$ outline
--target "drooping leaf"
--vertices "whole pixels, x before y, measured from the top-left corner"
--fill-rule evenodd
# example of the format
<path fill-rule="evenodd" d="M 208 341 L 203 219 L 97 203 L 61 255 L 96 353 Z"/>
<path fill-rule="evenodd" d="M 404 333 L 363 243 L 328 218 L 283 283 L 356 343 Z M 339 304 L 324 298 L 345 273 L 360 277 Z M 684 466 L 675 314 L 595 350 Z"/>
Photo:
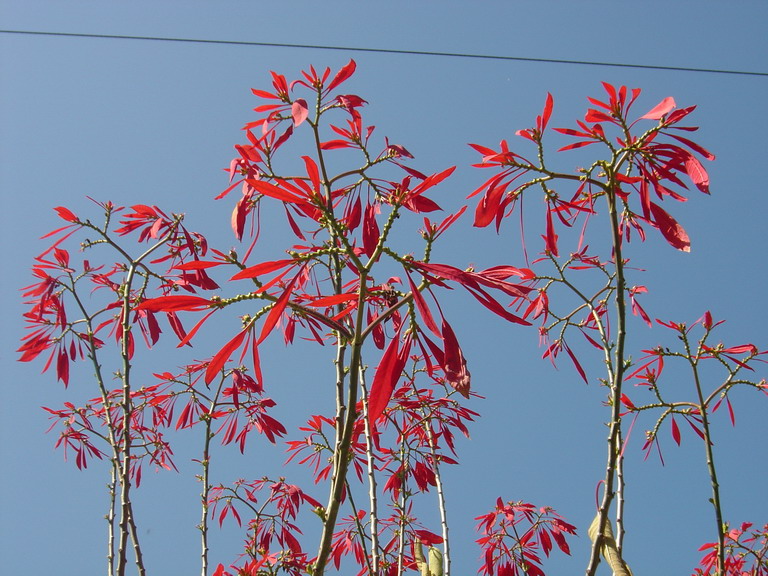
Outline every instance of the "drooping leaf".
<path fill-rule="evenodd" d="M 302 272 L 303 267 L 294 277 L 277 300 L 265 319 L 257 344 L 262 343 L 275 326 L 286 308 L 289 301 L 295 285 Z"/>
<path fill-rule="evenodd" d="M 368 204 L 364 212 L 362 236 L 363 242 L 363 248 L 366 255 L 370 258 L 374 253 L 380 238 L 380 233 L 377 221 L 376 220 L 376 204 Z"/>
<path fill-rule="evenodd" d="M 675 421 L 674 417 L 671 417 L 671 431 L 673 439 L 678 446 L 681 444 L 681 437 L 679 428 L 676 421 Z"/>
<path fill-rule="evenodd" d="M 464 397 L 468 399 L 471 385 L 471 375 L 467 367 L 467 363 L 454 332 L 449 324 L 443 319 L 441 330 L 444 346 L 442 364 L 446 379 L 450 385 Z"/>
<path fill-rule="evenodd" d="M 406 274 L 411 290 L 414 303 L 427 328 L 440 339 L 442 335 L 437 326 L 426 302 L 414 282 L 406 268 Z"/>
<path fill-rule="evenodd" d="M 613 576 L 632 576 L 632 572 L 619 554 L 616 542 L 614 537 L 610 520 L 606 519 L 602 537 L 601 553 L 613 572 Z M 598 512 L 590 526 L 588 531 L 588 535 L 594 546 L 598 536 L 600 515 Z"/>
<path fill-rule="evenodd" d="M 372 383 L 368 401 L 368 418 L 372 430 L 376 430 L 376 423 L 388 405 L 406 362 L 410 349 L 411 340 L 408 335 L 402 344 L 404 348 L 400 349 L 400 335 L 399 330 L 394 336 L 387 347 L 378 366 Z"/>
<path fill-rule="evenodd" d="M 690 240 L 685 230 L 668 213 L 655 203 L 651 201 L 650 208 L 654 221 L 661 233 L 670 245 L 679 250 L 686 252 L 690 252 Z"/>
<path fill-rule="evenodd" d="M 686 172 L 696 187 L 702 192 L 709 195 L 709 176 L 706 170 L 698 159 L 691 154 L 687 154 L 685 158 L 685 164 Z"/>

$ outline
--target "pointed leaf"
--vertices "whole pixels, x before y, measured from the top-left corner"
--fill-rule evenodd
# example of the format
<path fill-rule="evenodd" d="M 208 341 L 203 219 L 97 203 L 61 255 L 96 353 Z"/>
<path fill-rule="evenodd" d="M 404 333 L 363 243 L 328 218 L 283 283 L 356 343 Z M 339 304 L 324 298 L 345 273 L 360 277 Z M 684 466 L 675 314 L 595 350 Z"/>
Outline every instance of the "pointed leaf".
<path fill-rule="evenodd" d="M 293 259 L 285 259 L 281 260 L 263 262 L 254 266 L 243 269 L 232 277 L 231 280 L 235 280 L 251 278 L 255 278 L 262 275 L 267 274 L 280 269 L 296 263 Z"/>
<path fill-rule="evenodd" d="M 665 116 L 676 107 L 676 103 L 672 97 L 666 97 L 656 106 L 641 118 L 644 119 L 657 120 Z"/>
<path fill-rule="evenodd" d="M 324 92 L 328 93 L 341 84 L 354 74 L 356 68 L 356 64 L 354 60 L 350 60 L 349 63 L 340 69 L 331 82 L 325 89 Z"/>
<path fill-rule="evenodd" d="M 681 437 L 680 433 L 679 428 L 674 418 L 675 417 L 671 417 L 671 430 L 673 439 L 679 447 L 681 443 Z"/>
<path fill-rule="evenodd" d="M 686 252 L 690 252 L 690 240 L 684 229 L 665 211 L 655 203 L 651 202 L 650 207 L 654 221 L 659 230 L 670 245 L 679 250 Z"/>
<path fill-rule="evenodd" d="M 376 430 L 376 423 L 388 405 L 406 362 L 410 348 L 410 337 L 406 337 L 402 350 L 399 348 L 400 338 L 399 330 L 390 342 L 385 351 L 375 373 L 368 401 L 368 418 L 372 430 Z"/>
<path fill-rule="evenodd" d="M 210 362 L 206 370 L 205 379 L 205 384 L 210 384 L 213 379 L 217 376 L 236 349 L 241 345 L 248 331 L 246 328 L 240 332 L 220 349 Z"/>
<path fill-rule="evenodd" d="M 207 299 L 196 296 L 176 295 L 171 295 L 155 298 L 147 299 L 140 303 L 135 309 L 156 312 L 187 311 L 196 311 L 210 308 L 211 302 Z"/>

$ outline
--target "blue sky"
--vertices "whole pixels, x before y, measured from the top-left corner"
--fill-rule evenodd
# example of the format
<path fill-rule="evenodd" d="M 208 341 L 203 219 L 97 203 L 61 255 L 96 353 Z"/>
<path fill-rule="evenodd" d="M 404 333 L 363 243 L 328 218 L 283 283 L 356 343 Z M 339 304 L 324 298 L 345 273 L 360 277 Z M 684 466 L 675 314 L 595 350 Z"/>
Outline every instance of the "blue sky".
<path fill-rule="evenodd" d="M 67 392 L 37 365 L 18 364 L 14 351 L 23 332 L 19 287 L 29 284 L 31 259 L 46 246 L 38 237 L 59 224 L 51 207 L 64 204 L 77 213 L 91 209 L 85 195 L 121 204 L 144 203 L 187 214 L 187 222 L 225 248 L 235 244 L 228 227 L 231 203 L 212 200 L 227 184 L 223 171 L 257 102 L 249 88 L 269 88 L 269 69 L 294 77 L 308 65 L 337 68 L 353 57 L 359 66 L 347 89 L 370 102 L 364 116 L 383 135 L 408 147 L 421 170 L 437 171 L 454 164 L 460 167 L 442 191 L 458 203 L 486 177 L 468 166 L 477 159 L 467 142 L 496 146 L 502 137 L 524 147 L 513 131 L 531 126 L 549 91 L 555 98 L 554 126 L 571 125 L 584 114 L 587 96 L 602 97 L 600 81 L 644 89 L 638 111 L 652 108 L 662 97 L 673 96 L 681 107 L 696 103 L 697 140 L 719 157 L 710 165 L 712 197 L 695 194 L 675 212 L 693 240 L 691 254 L 680 254 L 656 239 L 635 247 L 634 264 L 649 271 L 637 280 L 652 291 L 643 301 L 656 316 L 692 322 L 708 309 L 727 321 L 722 338 L 767 347 L 765 183 L 768 83 L 765 77 L 643 69 L 306 49 L 0 35 L 0 242 L 3 247 L 0 415 L 0 555 L 5 570 L 87 574 L 103 570 L 104 470 L 96 466 L 82 473 L 52 450 L 55 437 L 43 434 L 49 423 L 40 406 L 91 397 L 86 375 Z M 761 2 L 491 2 L 283 3 L 225 2 L 50 2 L 6 0 L 0 8 L 2 29 L 212 39 L 480 54 L 766 72 L 768 6 Z M 464 466 L 448 471 L 455 573 L 473 574 L 478 566 L 472 519 L 491 508 L 497 496 L 553 506 L 580 530 L 570 558 L 554 558 L 547 565 L 553 574 L 584 570 L 589 543 L 585 533 L 594 513 L 594 491 L 604 464 L 602 390 L 596 385 L 585 386 L 566 363 L 557 371 L 540 358 L 535 331 L 507 326 L 473 307 L 456 304 L 451 309 L 473 373 L 474 388 L 488 399 L 471 406 L 482 414 L 460 452 Z M 629 448 L 628 560 L 635 573 L 687 574 L 699 560 L 698 545 L 711 539 L 709 497 L 700 443 L 686 432 L 683 448 L 665 447 L 666 466 L 642 459 L 639 440 Z M 768 399 L 736 391 L 737 428 L 717 418 L 717 449 L 727 517 L 735 521 L 768 522 L 766 439 Z M 148 559 L 155 573 L 187 573 L 197 565 L 195 483 L 187 466 L 183 477 L 163 474 L 146 478 L 142 491 Z M 442 246 L 444 258 L 460 266 L 520 262 L 517 233 L 510 224 L 499 235 L 471 229 L 468 222 Z M 265 371 L 272 394 L 285 407 L 298 393 L 310 409 L 322 397 L 306 383 L 331 360 L 320 355 L 300 364 L 276 343 Z M 245 458 L 222 456 L 222 473 L 259 477 L 283 457 L 255 442 Z M 214 562 L 230 560 L 238 552 L 239 535 L 227 531 L 217 534 Z M 666 333 L 636 325 L 635 347 L 661 344 Z M 285 419 L 297 426 L 302 419 L 286 410 Z M 172 358 L 169 370 L 186 361 Z M 150 355 L 151 365 L 166 359 Z"/>

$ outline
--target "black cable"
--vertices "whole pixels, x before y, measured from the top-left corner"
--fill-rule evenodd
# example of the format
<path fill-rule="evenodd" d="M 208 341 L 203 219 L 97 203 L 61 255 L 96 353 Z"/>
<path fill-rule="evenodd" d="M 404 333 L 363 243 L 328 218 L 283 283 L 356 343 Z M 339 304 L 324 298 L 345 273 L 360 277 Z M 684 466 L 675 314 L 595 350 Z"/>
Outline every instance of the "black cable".
<path fill-rule="evenodd" d="M 62 37 L 153 41 L 226 45 L 326 50 L 406 55 L 415 55 L 447 57 L 562 64 L 616 67 L 640 69 L 755 76 L 760 77 L 768 77 L 768 72 L 763 72 L 670 66 L 634 64 L 561 59 L 508 56 L 464 53 L 392 49 L 300 44 L 265 42 L 200 39 L 125 35 L 74 33 L 19 30 L 0 30 L 1 34 L 32 35 Z"/>

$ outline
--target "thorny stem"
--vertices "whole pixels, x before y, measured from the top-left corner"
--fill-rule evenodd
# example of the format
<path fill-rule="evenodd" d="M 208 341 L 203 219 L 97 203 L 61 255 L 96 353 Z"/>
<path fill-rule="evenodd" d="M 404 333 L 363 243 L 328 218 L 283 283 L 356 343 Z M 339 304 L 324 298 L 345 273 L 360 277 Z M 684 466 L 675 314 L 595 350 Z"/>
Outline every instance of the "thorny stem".
<path fill-rule="evenodd" d="M 424 424 L 425 429 L 428 439 L 433 462 L 433 466 L 435 474 L 436 488 L 441 521 L 441 526 L 443 541 L 443 572 L 444 576 L 450 576 L 451 557 L 450 552 L 449 530 L 447 518 L 447 510 L 440 469 L 439 458 L 436 452 L 434 436 L 430 424 L 430 419 L 426 418 Z"/>
<path fill-rule="evenodd" d="M 202 472 L 200 479 L 202 484 L 201 501 L 201 522 L 199 528 L 201 532 L 201 575 L 206 576 L 208 569 L 208 522 L 210 483 L 209 477 L 210 473 L 210 443 L 214 435 L 211 431 L 212 419 L 211 415 L 216 408 L 220 393 L 224 382 L 224 378 L 220 377 L 218 386 L 215 394 L 210 404 L 208 412 L 204 418 L 205 425 L 204 430 L 205 435 L 202 458 L 201 460 Z"/>
<path fill-rule="evenodd" d="M 624 445 L 624 441 L 622 437 L 622 431 L 620 427 L 617 445 L 619 446 L 621 451 L 616 464 L 617 483 L 616 494 L 617 498 L 616 521 L 616 533 L 615 537 L 616 545 L 619 555 L 622 555 L 623 538 L 625 533 L 624 520 L 624 506 L 626 499 L 623 450 Z"/>
<path fill-rule="evenodd" d="M 117 552 L 117 568 L 115 572 L 115 559 L 114 555 L 115 537 L 114 533 L 116 484 L 119 480 L 121 487 L 121 510 L 124 514 L 131 508 L 129 500 L 126 506 L 123 482 L 128 473 L 124 470 L 125 463 L 120 461 L 120 443 L 115 434 L 116 427 L 112 419 L 111 407 L 112 403 L 103 378 L 94 337 L 93 317 L 89 315 L 73 284 L 71 292 L 85 319 L 89 337 L 88 344 L 89 348 L 88 355 L 94 367 L 95 377 L 100 391 L 108 433 L 108 441 L 112 450 L 112 480 L 109 485 L 110 491 L 110 507 L 107 517 L 109 522 L 108 535 L 109 542 L 108 559 L 110 574 L 124 575 L 126 562 L 125 551 L 128 535 L 126 525 L 122 519 L 120 523 L 120 534 Z M 123 356 L 125 362 L 127 357 Z"/>
<path fill-rule="evenodd" d="M 717 573 L 725 574 L 725 529 L 723 521 L 722 508 L 718 481 L 712 446 L 711 434 L 708 417 L 707 404 L 704 398 L 698 368 L 698 354 L 692 356 L 687 335 L 684 331 L 681 335 L 685 346 L 686 356 L 691 368 L 699 404 L 697 408 L 701 419 L 707 465 L 712 489 L 712 497 L 711 502 L 714 508 L 718 543 Z"/>
<path fill-rule="evenodd" d="M 329 499 L 326 507 L 322 534 L 313 572 L 315 576 L 323 574 L 331 551 L 332 539 L 344 490 L 350 457 L 350 450 L 357 413 L 356 408 L 361 362 L 362 341 L 356 340 L 353 342 L 348 383 L 346 389 L 346 401 L 343 397 L 337 398 L 338 406 L 336 420 L 336 438 L 333 457 L 333 469 Z M 358 312 L 358 320 L 355 331 L 359 333 L 362 322 L 363 304 L 365 297 L 365 283 L 361 278 Z M 339 338 L 337 360 L 342 360 L 336 367 L 343 374 L 343 351 L 347 346 Z"/>
<path fill-rule="evenodd" d="M 400 515 L 398 530 L 398 559 L 397 574 L 402 574 L 404 569 L 404 558 L 406 542 L 405 541 L 405 532 L 406 510 L 408 495 L 407 490 L 400 490 L 400 495 L 398 503 Z M 403 477 L 405 476 L 406 450 L 406 442 L 404 434 L 400 434 L 401 438 L 400 453 L 400 462 L 402 471 L 401 473 Z"/>
<path fill-rule="evenodd" d="M 363 556 L 365 560 L 368 571 L 370 575 L 375 575 L 376 573 L 373 568 L 372 562 L 366 548 L 365 536 L 365 531 L 358 515 L 358 511 L 353 498 L 351 488 L 347 479 L 346 481 L 346 488 L 351 510 L 355 519 L 355 524 L 360 538 L 360 542 L 362 549 Z M 377 534 L 373 530 L 372 535 Z"/>
<path fill-rule="evenodd" d="M 594 576 L 600 561 L 603 537 L 612 501 L 615 495 L 614 482 L 620 456 L 621 425 L 620 402 L 625 366 L 624 350 L 626 331 L 626 312 L 624 266 L 616 196 L 614 191 L 608 187 L 606 196 L 608 203 L 613 249 L 613 257 L 616 269 L 616 291 L 615 296 L 617 333 L 613 359 L 609 355 L 609 349 L 605 348 L 610 391 L 609 396 L 609 403 L 611 407 L 611 420 L 609 426 L 608 451 L 602 500 L 599 509 L 597 536 L 592 546 L 589 563 L 586 572 L 587 576 Z"/>
<path fill-rule="evenodd" d="M 343 338 L 340 331 L 336 331 L 337 344 L 336 367 L 336 420 L 335 424 L 336 436 L 333 453 L 333 469 L 328 503 L 325 510 L 322 533 L 317 556 L 312 573 L 316 575 L 323 574 L 331 549 L 333 534 L 345 485 L 349 461 L 349 455 L 356 415 L 356 408 L 361 362 L 362 340 L 359 333 L 364 320 L 363 313 L 365 306 L 367 270 L 361 269 L 357 316 L 351 341 L 352 349 L 345 400 L 345 382 L 347 378 L 345 363 L 345 355 L 350 342 Z M 331 186 L 320 144 L 321 140 L 318 128 L 321 94 L 318 90 L 315 121 L 311 123 L 318 154 L 323 187 L 327 201 L 328 230 L 331 238 L 331 245 L 336 246 L 338 235 L 334 226 L 329 222 L 333 220 L 333 206 L 331 198 Z M 342 264 L 336 252 L 330 254 L 331 262 L 331 278 L 335 294 L 342 293 Z"/>
<path fill-rule="evenodd" d="M 351 248 L 347 244 L 345 252 L 355 263 L 359 269 L 357 311 L 351 335 L 336 329 L 337 347 L 336 368 L 337 372 L 336 387 L 337 406 L 336 421 L 336 440 L 334 446 L 331 485 L 328 503 L 326 507 L 320 544 L 312 572 L 316 576 L 323 574 L 330 554 L 333 534 L 344 491 L 351 453 L 351 446 L 355 423 L 358 416 L 356 407 L 362 374 L 362 346 L 370 330 L 364 330 L 364 312 L 367 295 L 367 279 L 372 267 L 382 253 L 389 231 L 398 215 L 398 207 L 394 206 L 392 212 L 384 225 L 377 245 L 367 264 L 361 265 Z M 313 130 L 326 204 L 324 208 L 328 222 L 327 227 L 330 237 L 330 245 L 334 247 L 346 239 L 339 233 L 333 211 L 332 192 L 332 181 L 328 175 L 321 144 L 318 122 L 321 112 L 321 90 L 318 89 L 314 121 L 309 122 Z M 343 265 L 337 252 L 333 251 L 330 255 L 331 260 L 330 271 L 335 294 L 341 294 Z M 348 370 L 344 361 L 346 349 L 351 346 L 351 356 Z M 388 314 L 384 313 L 379 318 L 385 318 Z"/>
<path fill-rule="evenodd" d="M 159 241 L 130 263 L 123 287 L 123 299 L 121 323 L 122 336 L 121 345 L 123 393 L 121 404 L 123 419 L 122 465 L 119 470 L 120 476 L 121 496 L 120 540 L 118 552 L 118 576 L 123 576 L 125 572 L 127 540 L 129 533 L 133 546 L 135 561 L 139 575 L 144 576 L 146 572 L 143 561 L 143 556 L 133 515 L 132 503 L 130 498 L 131 444 L 131 422 L 133 411 L 130 376 L 132 366 L 130 357 L 131 329 L 130 315 L 131 307 L 131 291 L 134 277 L 141 262 L 157 249 L 163 245 L 170 236 L 170 232 Z"/>
<path fill-rule="evenodd" d="M 107 558 L 108 576 L 114 576 L 114 534 L 116 485 L 117 469 L 114 458 L 111 462 L 111 476 L 109 484 L 107 486 L 109 493 L 109 508 L 106 517 L 108 524 L 108 543 Z"/>
<path fill-rule="evenodd" d="M 365 431 L 365 437 L 367 468 L 369 483 L 370 516 L 371 528 L 371 564 L 369 567 L 373 576 L 378 575 L 379 559 L 378 521 L 377 483 L 376 479 L 371 430 L 368 415 L 368 396 L 364 370 L 361 370 L 360 379 L 363 403 L 363 415 Z"/>
<path fill-rule="evenodd" d="M 121 345 L 123 392 L 121 404 L 123 418 L 122 465 L 120 471 L 121 499 L 120 538 L 120 546 L 118 552 L 118 575 L 122 576 L 125 572 L 127 539 L 129 532 L 133 543 L 136 564 L 140 575 L 145 574 L 141 550 L 132 514 L 132 507 L 130 497 L 131 437 L 131 420 L 133 413 L 133 407 L 131 395 L 130 373 L 132 365 L 130 359 L 131 326 L 130 321 L 131 299 L 131 288 L 137 265 L 137 261 L 133 261 L 130 266 L 123 288 L 123 303 L 121 323 L 122 335 Z"/>

